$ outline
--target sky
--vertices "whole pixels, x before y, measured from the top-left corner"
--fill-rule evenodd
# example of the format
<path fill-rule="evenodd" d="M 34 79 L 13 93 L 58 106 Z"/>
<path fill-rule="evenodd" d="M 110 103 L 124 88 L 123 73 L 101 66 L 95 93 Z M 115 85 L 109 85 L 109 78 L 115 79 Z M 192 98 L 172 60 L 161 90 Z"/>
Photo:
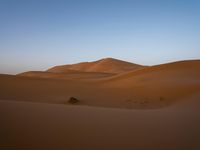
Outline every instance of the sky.
<path fill-rule="evenodd" d="M 107 57 L 111 57 L 145 65 L 153 65 L 182 60 L 191 59 L 200 59 L 200 0 L 0 0 L 0 73 L 9 74 L 14 74 L 31 70 L 45 70 L 50 67 L 57 65 L 87 61 L 92 61 Z"/>

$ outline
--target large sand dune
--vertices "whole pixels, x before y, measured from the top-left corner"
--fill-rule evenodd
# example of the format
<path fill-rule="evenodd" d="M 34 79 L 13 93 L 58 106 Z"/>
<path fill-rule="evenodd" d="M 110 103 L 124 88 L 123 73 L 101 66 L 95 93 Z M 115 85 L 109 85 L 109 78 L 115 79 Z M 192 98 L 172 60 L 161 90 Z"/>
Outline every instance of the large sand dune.
<path fill-rule="evenodd" d="M 48 78 L 65 79 L 70 79 L 81 80 L 85 79 L 86 80 L 97 79 L 101 78 L 108 77 L 121 73 L 123 73 L 127 71 L 131 71 L 140 69 L 146 67 L 141 65 L 140 65 L 111 58 L 107 58 L 92 62 L 86 62 L 74 64 L 69 65 L 57 66 L 51 68 L 46 71 L 32 71 L 24 72 L 17 75 L 28 77 Z"/>
<path fill-rule="evenodd" d="M 113 73 L 122 73 L 126 71 L 135 70 L 145 67 L 140 65 L 131 63 L 130 62 L 126 62 L 124 61 L 111 58 L 106 58 L 97 61 L 91 62 L 86 62 L 75 64 L 70 65 L 56 66 L 47 70 L 49 72 L 58 72 L 62 73 L 68 71 L 69 69 L 74 70 L 76 70 L 88 72 L 96 72 Z"/>
<path fill-rule="evenodd" d="M 127 66 L 126 62 L 110 59 L 104 59 L 93 63 L 86 63 L 86 66 L 81 64 L 78 68 L 71 68 L 64 66 L 64 68 L 56 67 L 47 71 L 41 72 L 28 72 L 17 75 L 0 75 L 0 136 L 1 140 L 0 149 L 5 150 L 67 150 L 81 150 L 85 149 L 90 150 L 131 150 L 135 149 L 140 150 L 196 150 L 200 149 L 199 139 L 200 135 L 200 60 L 193 60 L 176 62 L 154 66 L 133 68 L 124 69 L 123 65 Z M 72 96 L 80 101 L 72 106 L 68 101 Z"/>
<path fill-rule="evenodd" d="M 58 103 L 66 103 L 70 97 L 75 97 L 80 100 L 80 104 L 84 105 L 108 107 L 131 108 L 155 108 L 164 107 L 184 98 L 200 92 L 200 61 L 196 60 L 193 61 L 188 61 L 178 62 L 149 67 L 129 72 L 122 73 L 118 75 L 111 75 L 103 77 L 96 77 L 100 74 L 95 72 L 95 79 L 91 80 L 81 80 L 84 74 L 88 75 L 88 73 L 83 73 L 79 72 L 79 74 L 75 73 L 74 79 L 79 78 L 79 80 L 73 80 L 73 74 L 69 78 L 67 74 L 53 73 L 57 75 L 53 77 L 50 72 L 51 78 L 43 79 L 42 76 L 50 73 L 39 73 L 40 77 L 32 76 L 31 77 L 4 75 L 0 76 L 0 99 L 6 99 L 43 102 Z M 65 80 L 61 79 L 65 78 Z"/>
<path fill-rule="evenodd" d="M 200 60 L 193 60 L 191 61 L 183 61 L 166 64 L 159 65 L 146 68 L 118 75 L 104 80 L 105 87 L 111 87 L 120 88 L 128 91 L 134 95 L 138 97 L 145 97 L 153 101 L 154 100 L 159 99 L 165 101 L 173 101 L 178 100 L 196 93 L 200 92 Z"/>

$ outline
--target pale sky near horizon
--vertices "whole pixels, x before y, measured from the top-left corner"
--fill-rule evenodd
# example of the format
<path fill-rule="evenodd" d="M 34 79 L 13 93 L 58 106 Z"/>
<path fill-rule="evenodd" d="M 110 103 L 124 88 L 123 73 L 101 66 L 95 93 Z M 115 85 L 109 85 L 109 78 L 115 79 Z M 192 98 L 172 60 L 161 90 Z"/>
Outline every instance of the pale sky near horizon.
<path fill-rule="evenodd" d="M 152 65 L 169 62 L 188 59 L 200 59 L 200 1 L 198 0 L 104 0 L 12 0 L 0 0 L 0 73 L 14 74 L 30 70 L 43 70 L 56 65 L 86 61 L 92 61 L 106 57 L 111 57 L 145 65 Z"/>

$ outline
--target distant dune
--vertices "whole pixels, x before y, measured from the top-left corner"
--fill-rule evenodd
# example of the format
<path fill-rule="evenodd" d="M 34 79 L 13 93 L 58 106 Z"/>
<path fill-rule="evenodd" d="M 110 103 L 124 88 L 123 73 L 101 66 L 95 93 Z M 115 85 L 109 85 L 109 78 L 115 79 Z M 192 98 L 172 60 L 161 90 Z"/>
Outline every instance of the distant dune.
<path fill-rule="evenodd" d="M 22 76 L 31 77 L 45 78 L 64 79 L 70 79 L 81 80 L 86 79 L 84 80 L 98 79 L 111 76 L 129 71 L 137 70 L 146 67 L 141 65 L 140 65 L 111 58 L 106 58 L 97 61 L 91 62 L 86 62 L 75 64 L 59 66 L 56 66 L 51 68 L 46 71 L 30 71 L 18 74 L 18 75 Z"/>
<path fill-rule="evenodd" d="M 47 70 L 49 72 L 56 72 L 63 73 L 69 70 L 76 70 L 88 72 L 98 72 L 109 73 L 113 73 L 117 74 L 118 73 L 122 73 L 126 71 L 130 71 L 138 69 L 145 67 L 137 64 L 135 64 L 128 62 L 124 62 L 126 61 L 119 60 L 112 58 L 106 58 L 97 61 L 91 62 L 86 62 L 75 64 L 70 65 L 56 66 Z"/>

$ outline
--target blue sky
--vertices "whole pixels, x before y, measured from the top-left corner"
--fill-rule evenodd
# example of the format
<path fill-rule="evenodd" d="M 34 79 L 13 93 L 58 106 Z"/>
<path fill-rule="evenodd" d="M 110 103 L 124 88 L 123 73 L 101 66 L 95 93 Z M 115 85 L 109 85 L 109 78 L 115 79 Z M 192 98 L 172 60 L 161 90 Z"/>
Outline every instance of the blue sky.
<path fill-rule="evenodd" d="M 105 0 L 0 0 L 0 73 L 9 73 L 13 74 L 29 70 L 44 70 L 52 66 L 61 64 L 74 63 L 82 61 L 91 61 L 105 57 L 112 57 L 129 61 L 140 64 L 151 65 L 186 59 L 200 59 L 200 0 Z"/>

